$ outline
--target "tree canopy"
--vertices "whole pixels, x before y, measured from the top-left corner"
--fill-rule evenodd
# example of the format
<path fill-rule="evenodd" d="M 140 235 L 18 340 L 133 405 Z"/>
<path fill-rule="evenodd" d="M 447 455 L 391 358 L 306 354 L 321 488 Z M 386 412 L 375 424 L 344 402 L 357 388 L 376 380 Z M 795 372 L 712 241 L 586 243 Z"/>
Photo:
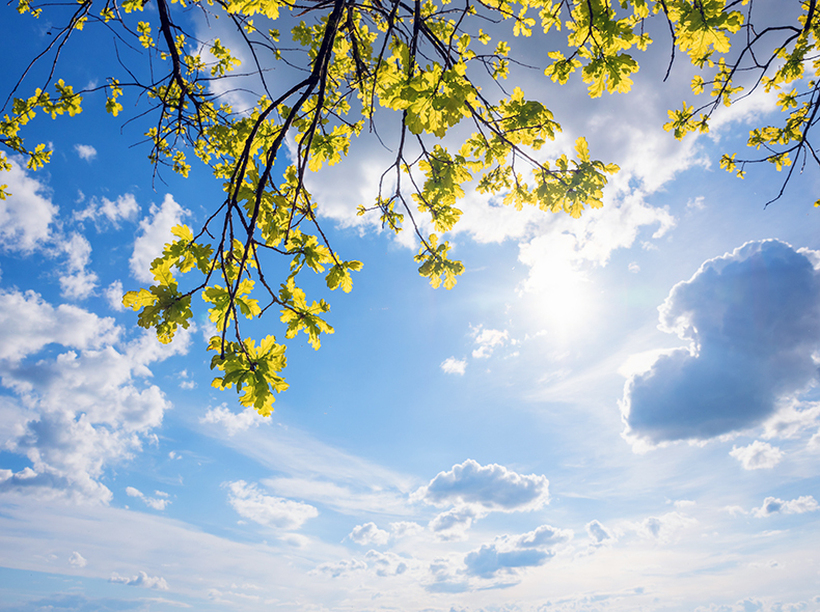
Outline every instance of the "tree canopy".
<path fill-rule="evenodd" d="M 204 300 L 217 331 L 209 343 L 217 388 L 236 388 L 243 404 L 270 415 L 275 393 L 288 388 L 284 378 L 286 342 L 302 332 L 317 350 L 323 334 L 334 333 L 325 319 L 330 304 L 307 296 L 302 279 L 309 271 L 323 275 L 328 289 L 349 292 L 362 262 L 345 259 L 332 245 L 305 180 L 309 173 L 343 162 L 353 139 L 363 133 L 392 134 L 376 200 L 365 204 L 352 202 L 360 215 L 377 215 L 384 229 L 415 233 L 419 271 L 435 287 L 452 288 L 465 266 L 449 256 L 448 234 L 460 220 L 459 200 L 469 188 L 520 209 L 525 205 L 575 217 L 602 205 L 603 189 L 618 165 L 596 160 L 583 137 L 576 141 L 573 155 L 547 159 L 540 151 L 562 128 L 547 106 L 507 80 L 512 66 L 524 63 L 512 53 L 514 37 L 542 45 L 542 77 L 563 85 L 575 77 L 583 80 L 591 97 L 629 93 L 641 53 L 659 53 L 669 57 L 668 75 L 681 53 L 695 70 L 692 101 L 670 111 L 665 128 L 680 140 L 693 131 L 707 132 L 714 112 L 756 94 L 775 97 L 782 112 L 779 123 L 751 129 L 747 144 L 758 152 L 744 159 L 729 151 L 719 164 L 742 178 L 750 164 L 770 163 L 787 172 L 774 199 L 780 198 L 795 169 L 820 162 L 810 139 L 820 105 L 820 25 L 815 0 L 801 1 L 796 21 L 757 25 L 752 0 L 391 0 L 82 0 L 74 5 L 17 0 L 21 18 L 49 18 L 52 39 L 12 87 L 0 126 L 0 143 L 34 170 L 51 158 L 46 144 L 25 141 L 25 127 L 37 115 L 77 115 L 85 101 L 101 99 L 113 117 L 126 116 L 123 100 L 133 99 L 134 115 L 152 121 L 146 135 L 150 163 L 187 176 L 194 157 L 209 167 L 225 195 L 208 205 L 212 215 L 199 227 L 176 226 L 173 240 L 151 264 L 154 284 L 125 294 L 123 303 L 138 313 L 138 325 L 155 330 L 161 342 L 171 342 L 177 329 L 190 326 L 195 296 Z M 63 49 L 77 36 L 109 37 L 117 45 L 141 49 L 139 66 L 120 60 L 121 70 L 98 85 L 81 90 L 57 78 Z M 242 331 L 241 320 L 259 317 L 274 310 L 284 328 L 282 342 L 272 334 L 255 341 Z M 230 48 L 218 38 L 197 38 L 193 19 L 218 20 L 241 46 Z M 252 108 L 231 106 L 223 93 L 235 86 L 257 93 Z M 36 64 L 46 65 L 44 82 L 32 83 Z M 667 31 L 667 43 L 653 42 L 648 32 Z M 11 159 L 0 152 L 0 167 L 9 170 Z M 452 145 L 453 133 L 467 135 Z"/>

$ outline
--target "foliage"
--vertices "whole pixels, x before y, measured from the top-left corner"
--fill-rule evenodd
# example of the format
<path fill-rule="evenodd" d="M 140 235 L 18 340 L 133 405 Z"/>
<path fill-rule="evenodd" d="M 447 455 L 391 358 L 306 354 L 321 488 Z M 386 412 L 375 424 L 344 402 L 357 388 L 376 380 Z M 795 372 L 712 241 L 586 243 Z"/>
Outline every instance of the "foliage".
<path fill-rule="evenodd" d="M 243 403 L 269 415 L 274 393 L 288 387 L 279 373 L 285 366 L 285 346 L 269 335 L 257 345 L 240 332 L 240 319 L 255 319 L 270 307 L 278 309 L 286 340 L 304 332 L 315 349 L 333 328 L 324 320 L 330 305 L 308 299 L 299 282 L 307 269 L 324 276 L 328 289 L 349 292 L 362 262 L 343 259 L 329 243 L 305 183 L 306 174 L 343 161 L 353 138 L 392 118 L 397 126 L 391 161 L 380 181 L 378 198 L 369 206 L 358 206 L 359 214 L 379 214 L 383 227 L 397 233 L 409 228 L 417 238 L 419 271 L 434 286 L 453 287 L 465 266 L 449 257 L 450 245 L 443 237 L 460 221 L 459 201 L 468 186 L 521 209 L 525 204 L 578 218 L 586 208 L 602 207 L 602 190 L 617 166 L 594 160 L 583 137 L 577 140 L 573 158 L 546 159 L 541 149 L 562 129 L 548 109 L 516 87 L 510 94 L 502 87 L 512 63 L 510 39 L 494 41 L 483 29 L 546 41 L 544 76 L 562 85 L 579 72 L 592 97 L 629 91 L 638 66 L 636 56 L 652 43 L 646 27 L 659 22 L 671 35 L 670 70 L 677 50 L 699 71 L 691 83 L 695 96 L 710 88 L 712 99 L 698 108 L 685 102 L 664 127 L 680 139 L 691 131 L 707 132 L 713 112 L 757 91 L 776 96 L 786 118 L 782 125 L 755 128 L 748 144 L 764 152 L 759 158 L 738 160 L 734 154 L 724 156 L 720 166 L 743 177 L 747 164 L 765 162 L 788 168 L 784 189 L 797 163 L 820 162 L 808 138 L 820 107 L 818 43 L 820 27 L 814 0 L 801 2 L 798 22 L 756 28 L 749 0 L 229 0 L 80 0 L 61 23 L 64 6 L 18 0 L 19 14 L 63 24 L 38 60 L 53 61 L 47 83 L 30 97 L 14 97 L 29 71 L 16 83 L 0 125 L 0 142 L 10 151 L 27 157 L 28 168 L 37 169 L 50 159 L 44 144 L 29 148 L 20 132 L 39 112 L 52 116 L 81 113 L 82 96 L 104 90 L 106 111 L 117 118 L 130 96 L 154 122 L 148 133 L 151 162 L 187 176 L 192 154 L 209 167 L 226 194 L 201 228 L 177 227 L 163 254 L 152 262 L 153 286 L 126 293 L 124 304 L 139 313 L 139 325 L 156 330 L 159 340 L 170 343 L 179 327 L 188 327 L 196 293 L 205 301 L 218 334 L 211 339 L 212 367 L 224 374 L 213 381 L 220 388 L 236 387 Z M 103 86 L 78 91 L 53 77 L 62 48 L 75 36 L 112 36 L 140 49 L 152 72 L 124 66 L 121 74 L 109 75 Z M 263 94 L 251 109 L 234 109 L 218 94 L 227 79 L 251 79 Z M 193 15 L 228 23 L 231 37 L 241 41 L 236 53 L 218 38 L 200 41 L 190 33 Z M 289 262 L 289 270 L 274 282 L 264 275 L 278 256 Z M 273 89 L 266 74 L 272 67 L 282 71 Z M 457 134 L 468 134 L 460 146 L 444 146 Z M 293 44 L 281 42 L 281 27 L 288 28 Z M 485 93 L 487 85 L 498 85 L 498 100 Z M 9 169 L 9 160 L 0 152 L 0 168 Z M 434 230 L 426 235 L 424 218 Z"/>

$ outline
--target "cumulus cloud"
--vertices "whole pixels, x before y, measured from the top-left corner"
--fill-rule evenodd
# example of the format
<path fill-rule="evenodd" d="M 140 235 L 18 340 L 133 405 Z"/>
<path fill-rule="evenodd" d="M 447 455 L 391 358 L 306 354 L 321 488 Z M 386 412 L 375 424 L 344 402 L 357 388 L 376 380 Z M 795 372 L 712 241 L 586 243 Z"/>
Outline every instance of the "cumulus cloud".
<path fill-rule="evenodd" d="M 145 571 L 139 571 L 138 575 L 130 578 L 118 575 L 117 573 L 113 573 L 108 582 L 152 589 L 163 590 L 168 590 L 169 588 L 165 579 L 157 576 L 149 576 Z"/>
<path fill-rule="evenodd" d="M 648 371 L 634 375 L 627 381 L 621 406 L 626 436 L 637 446 L 686 439 L 706 439 L 758 425 L 776 412 L 779 398 L 800 391 L 817 378 L 817 366 L 812 357 L 820 342 L 820 281 L 809 254 L 778 241 L 749 242 L 727 255 L 706 261 L 689 281 L 677 283 L 660 309 L 660 328 L 691 342 L 690 347 L 673 350 L 659 356 Z"/>
<path fill-rule="evenodd" d="M 493 543 L 482 545 L 478 550 L 468 553 L 464 558 L 467 574 L 489 579 L 499 572 L 515 573 L 517 569 L 541 565 L 554 556 L 556 547 L 569 542 L 573 536 L 573 531 L 554 528 L 548 525 L 542 525 L 535 530 L 515 537 L 505 535 L 496 538 Z"/>
<path fill-rule="evenodd" d="M 467 539 L 467 533 L 473 522 L 487 514 L 479 509 L 469 505 L 456 508 L 441 513 L 431 520 L 428 526 L 434 534 L 437 539 L 443 541 L 454 541 Z"/>
<path fill-rule="evenodd" d="M 635 531 L 643 538 L 657 541 L 661 543 L 666 543 L 672 541 L 678 534 L 682 530 L 697 523 L 696 519 L 678 512 L 670 512 L 657 517 L 653 516 L 645 519 L 634 526 Z"/>
<path fill-rule="evenodd" d="M 227 483 L 229 491 L 228 501 L 237 513 L 241 516 L 262 525 L 285 530 L 296 530 L 307 520 L 318 516 L 318 510 L 311 505 L 278 497 L 264 495 L 256 485 L 241 480 Z"/>
<path fill-rule="evenodd" d="M 545 476 L 529 475 L 521 475 L 497 464 L 482 466 L 471 458 L 460 464 L 454 465 L 451 470 L 439 473 L 429 484 L 416 492 L 416 496 L 431 504 L 475 505 L 485 510 L 507 512 L 539 509 L 549 502 L 549 482 Z"/>
<path fill-rule="evenodd" d="M 33 178 L 23 166 L 19 157 L 12 156 L 8 159 L 11 163 L 11 170 L 3 173 L 3 182 L 8 185 L 7 191 L 12 194 L 4 200 L 0 200 L 0 247 L 6 250 L 14 251 L 29 252 L 50 238 L 50 227 L 59 209 L 51 202 L 49 189 L 45 185 Z"/>
<path fill-rule="evenodd" d="M 101 319 L 79 308 L 62 305 L 56 309 L 34 293 L 0 292 L 0 381 L 13 395 L 4 397 L 0 407 L 4 423 L 0 430 L 3 450 L 25 456 L 31 463 L 31 467 L 3 479 L 0 490 L 12 490 L 44 497 L 60 496 L 106 503 L 112 498 L 111 492 L 100 480 L 106 467 L 133 456 L 150 436 L 151 430 L 159 426 L 170 404 L 158 387 L 139 380 L 151 375 L 150 364 L 187 350 L 189 332 L 183 333 L 175 345 L 162 345 L 147 331 L 131 342 L 114 347 L 119 331 L 110 319 Z M 33 357 L 48 342 L 72 349 L 47 357 Z"/>
<path fill-rule="evenodd" d="M 74 212 L 74 220 L 81 222 L 88 220 L 93 221 L 99 230 L 103 221 L 109 223 L 115 227 L 119 227 L 119 222 L 123 220 L 131 220 L 135 219 L 139 212 L 140 208 L 133 194 L 128 193 L 118 196 L 114 201 L 104 197 L 99 199 L 93 198 L 85 209 Z"/>
<path fill-rule="evenodd" d="M 779 448 L 770 446 L 772 445 L 758 440 L 744 447 L 733 446 L 732 450 L 729 454 L 740 461 L 744 469 L 748 470 L 763 469 L 771 469 L 780 462 L 784 454 Z"/>
<path fill-rule="evenodd" d="M 150 271 L 150 264 L 154 259 L 162 254 L 165 244 L 174 239 L 170 229 L 181 223 L 182 218 L 190 213 L 173 200 L 171 195 L 167 193 L 161 206 L 151 205 L 149 216 L 139 222 L 139 233 L 135 241 L 133 253 L 129 261 L 130 268 L 133 275 L 137 280 L 149 283 L 154 281 L 153 276 Z"/>
<path fill-rule="evenodd" d="M 96 286 L 98 278 L 95 273 L 89 272 L 86 268 L 90 262 L 91 246 L 86 238 L 75 232 L 59 246 L 68 258 L 65 265 L 67 273 L 60 276 L 61 296 L 71 299 L 83 299 L 89 296 Z"/>
<path fill-rule="evenodd" d="M 374 570 L 377 576 L 384 577 L 396 575 L 400 575 L 406 572 L 409 566 L 407 560 L 394 553 L 388 552 L 384 553 L 374 550 L 369 550 L 365 556 L 369 566 Z"/>
<path fill-rule="evenodd" d="M 48 344 L 59 344 L 69 348 L 83 349 L 96 348 L 117 340 L 120 331 L 110 317 L 102 318 L 77 306 L 62 304 L 55 308 L 35 292 L 6 291 L 0 290 L 0 360 L 17 361 L 37 352 Z"/>
<path fill-rule="evenodd" d="M 508 330 L 485 329 L 481 325 L 471 331 L 474 338 L 474 342 L 477 348 L 473 350 L 472 355 L 475 358 L 487 358 L 491 356 L 496 347 L 502 346 L 508 341 Z"/>
<path fill-rule="evenodd" d="M 352 541 L 358 544 L 363 545 L 374 544 L 380 546 L 386 545 L 389 541 L 390 535 L 387 531 L 379 529 L 374 522 L 369 522 L 364 524 L 356 526 L 347 537 Z"/>
<path fill-rule="evenodd" d="M 785 501 L 774 497 L 766 497 L 760 508 L 756 508 L 752 510 L 752 514 L 757 517 L 764 517 L 779 513 L 788 514 L 800 514 L 808 512 L 817 511 L 820 507 L 814 497 L 809 495 L 800 497 L 789 501 Z"/>
<path fill-rule="evenodd" d="M 601 545 L 607 543 L 611 543 L 614 539 L 612 533 L 608 530 L 597 520 L 594 520 L 586 525 L 586 530 L 588 535 L 595 545 Z"/>
<path fill-rule="evenodd" d="M 239 432 L 244 431 L 252 427 L 258 427 L 262 422 L 268 422 L 251 407 L 247 408 L 240 413 L 235 413 L 228 409 L 226 404 L 222 404 L 221 406 L 208 410 L 204 416 L 200 418 L 200 423 L 218 424 L 226 430 L 229 436 L 232 436 Z"/>
<path fill-rule="evenodd" d="M 96 157 L 97 153 L 96 149 L 90 145 L 80 144 L 76 144 L 74 148 L 80 158 L 87 161 L 91 161 Z"/>
<path fill-rule="evenodd" d="M 73 551 L 68 560 L 69 564 L 74 567 L 81 568 L 85 567 L 87 565 L 87 561 L 78 551 Z"/>
<path fill-rule="evenodd" d="M 123 304 L 123 297 L 125 292 L 121 280 L 115 280 L 104 291 L 104 295 L 109 306 L 112 310 L 121 312 L 125 310 L 125 306 Z"/>
<path fill-rule="evenodd" d="M 155 491 L 156 497 L 149 497 L 147 496 L 137 489 L 130 486 L 126 488 L 126 494 L 130 497 L 136 497 L 152 508 L 160 511 L 164 510 L 171 502 L 167 499 L 169 494 L 159 491 Z"/>
<path fill-rule="evenodd" d="M 466 360 L 459 360 L 451 356 L 442 362 L 440 366 L 443 372 L 450 374 L 464 375 L 467 364 Z"/>
<path fill-rule="evenodd" d="M 336 562 L 327 562 L 319 565 L 314 572 L 327 574 L 335 578 L 352 573 L 366 570 L 368 566 L 365 562 L 355 559 L 349 559 Z"/>

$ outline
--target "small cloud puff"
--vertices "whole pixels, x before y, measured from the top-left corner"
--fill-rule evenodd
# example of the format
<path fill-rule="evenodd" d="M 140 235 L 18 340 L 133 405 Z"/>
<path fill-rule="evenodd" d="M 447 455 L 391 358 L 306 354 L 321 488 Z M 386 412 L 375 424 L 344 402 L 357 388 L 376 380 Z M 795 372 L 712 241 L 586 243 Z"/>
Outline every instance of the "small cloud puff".
<path fill-rule="evenodd" d="M 168 590 L 169 588 L 165 579 L 160 577 L 154 577 L 147 575 L 145 571 L 140 571 L 137 576 L 131 578 L 120 576 L 114 572 L 108 582 L 160 590 Z"/>
<path fill-rule="evenodd" d="M 678 532 L 697 523 L 696 519 L 677 512 L 670 512 L 657 517 L 652 516 L 633 526 L 637 534 L 645 539 L 654 540 L 661 543 L 666 543 L 672 541 Z"/>
<path fill-rule="evenodd" d="M 228 501 L 239 515 L 262 525 L 287 530 L 296 530 L 309 519 L 318 516 L 318 510 L 309 504 L 294 501 L 283 498 L 265 495 L 259 491 L 256 485 L 241 480 L 225 484 L 229 490 Z"/>
<path fill-rule="evenodd" d="M 766 497 L 760 508 L 756 508 L 752 510 L 752 514 L 757 517 L 764 517 L 779 513 L 788 514 L 800 514 L 808 512 L 817 511 L 820 507 L 814 497 L 809 495 L 800 497 L 789 501 L 785 501 L 774 497 Z"/>
<path fill-rule="evenodd" d="M 92 145 L 76 144 L 74 148 L 80 158 L 87 161 L 91 161 L 96 157 L 97 153 L 96 149 Z"/>
<path fill-rule="evenodd" d="M 265 420 L 251 407 L 247 408 L 242 412 L 237 414 L 230 411 L 225 404 L 220 405 L 222 406 L 210 410 L 206 412 L 205 416 L 200 418 L 200 423 L 218 424 L 226 430 L 229 436 L 232 436 L 239 432 L 244 431 L 252 427 L 257 427 Z"/>
<path fill-rule="evenodd" d="M 784 454 L 779 448 L 771 446 L 770 444 L 757 440 L 747 446 L 743 447 L 733 447 L 729 454 L 740 461 L 744 469 L 748 470 L 763 469 L 771 469 L 780 462 Z"/>
<path fill-rule="evenodd" d="M 486 358 L 490 357 L 496 348 L 505 344 L 508 339 L 508 330 L 485 329 L 480 325 L 472 330 L 472 334 L 474 337 L 474 342 L 478 347 L 472 351 L 473 358 Z"/>
<path fill-rule="evenodd" d="M 118 228 L 120 220 L 134 220 L 139 213 L 140 209 L 134 195 L 129 193 L 118 196 L 114 201 L 104 197 L 100 199 L 93 198 L 87 207 L 80 211 L 74 212 L 74 220 L 81 222 L 88 220 L 93 221 L 99 231 L 102 225 L 101 222 L 106 221 L 115 228 Z"/>
<path fill-rule="evenodd" d="M 466 360 L 459 360 L 454 357 L 449 357 L 440 364 L 442 371 L 448 374 L 464 375 L 467 364 Z"/>
<path fill-rule="evenodd" d="M 515 573 L 516 569 L 541 565 L 554 556 L 556 547 L 570 541 L 574 535 L 571 530 L 558 529 L 547 525 L 542 525 L 533 531 L 514 537 L 505 535 L 496 538 L 493 543 L 482 545 L 480 549 L 468 553 L 464 558 L 467 574 L 489 579 L 499 572 Z"/>
<path fill-rule="evenodd" d="M 75 551 L 69 556 L 68 562 L 71 566 L 79 568 L 83 568 L 87 565 L 87 561 L 79 552 Z"/>
<path fill-rule="evenodd" d="M 647 372 L 632 375 L 627 382 L 620 406 L 625 427 L 624 435 L 638 449 L 670 441 L 690 439 L 703 440 L 756 426 L 774 414 L 780 398 L 802 390 L 817 377 L 817 366 L 812 357 L 820 345 L 820 279 L 809 252 L 796 250 L 781 241 L 749 242 L 728 255 L 706 261 L 689 281 L 677 283 L 660 309 L 660 328 L 690 342 L 690 347 L 675 349 L 659 356 Z"/>
<path fill-rule="evenodd" d="M 549 481 L 544 475 L 521 475 L 497 464 L 482 466 L 471 458 L 460 464 L 454 465 L 451 470 L 439 473 L 427 486 L 419 489 L 413 496 L 435 505 L 449 504 L 460 505 L 473 505 L 487 511 L 515 512 L 538 509 L 549 503 Z"/>
<path fill-rule="evenodd" d="M 610 543 L 614 541 L 614 537 L 611 532 L 604 527 L 599 521 L 594 520 L 586 525 L 586 530 L 588 535 L 592 541 L 594 546 L 598 546 Z"/>
<path fill-rule="evenodd" d="M 486 515 L 486 513 L 472 506 L 462 506 L 441 513 L 431 520 L 428 526 L 433 532 L 436 538 L 441 541 L 457 541 L 466 540 L 468 531 L 474 521 Z"/>
<path fill-rule="evenodd" d="M 161 511 L 166 509 L 165 508 L 172 502 L 167 499 L 168 495 L 167 493 L 159 491 L 155 491 L 156 498 L 148 497 L 136 488 L 130 486 L 126 488 L 126 494 L 130 497 L 138 498 L 151 508 Z"/>
<path fill-rule="evenodd" d="M 354 527 L 350 534 L 346 537 L 356 543 L 362 545 L 374 544 L 378 546 L 383 546 L 387 544 L 391 535 L 386 531 L 379 529 L 376 524 L 372 522 L 367 523 Z"/>

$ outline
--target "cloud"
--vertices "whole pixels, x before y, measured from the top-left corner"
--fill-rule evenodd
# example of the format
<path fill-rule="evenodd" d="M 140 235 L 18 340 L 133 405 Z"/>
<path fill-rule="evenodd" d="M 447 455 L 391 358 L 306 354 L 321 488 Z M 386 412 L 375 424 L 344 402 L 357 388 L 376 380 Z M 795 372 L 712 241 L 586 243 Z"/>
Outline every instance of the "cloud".
<path fill-rule="evenodd" d="M 328 574 L 335 578 L 338 577 L 355 572 L 358 572 L 366 570 L 368 566 L 365 562 L 355 559 L 349 559 L 336 562 L 328 562 L 320 564 L 316 569 L 315 572 Z"/>
<path fill-rule="evenodd" d="M 439 505 L 443 504 L 474 505 L 489 511 L 502 511 L 507 512 L 539 509 L 549 502 L 549 482 L 545 476 L 529 475 L 521 475 L 497 464 L 482 466 L 472 459 L 468 459 L 461 464 L 454 465 L 451 470 L 439 473 L 428 485 L 418 490 L 415 495 L 428 503 Z"/>
<path fill-rule="evenodd" d="M 131 578 L 120 576 L 114 572 L 108 582 L 131 586 L 135 586 L 152 589 L 163 590 L 170 590 L 165 578 L 148 576 L 145 571 L 139 571 L 138 575 Z"/>
<path fill-rule="evenodd" d="M 387 544 L 391 535 L 386 531 L 379 529 L 374 522 L 369 522 L 364 524 L 354 527 L 350 534 L 346 537 L 356 543 L 362 545 L 374 544 L 379 546 L 383 546 Z"/>
<path fill-rule="evenodd" d="M 148 216 L 139 223 L 139 234 L 135 241 L 133 253 L 129 261 L 130 268 L 134 278 L 142 282 L 151 283 L 154 279 L 150 271 L 150 264 L 154 259 L 162 254 L 165 244 L 170 242 L 174 238 L 170 231 L 173 227 L 180 224 L 183 217 L 191 213 L 175 202 L 171 195 L 167 193 L 160 208 L 152 204 Z"/>
<path fill-rule="evenodd" d="M 78 551 L 73 551 L 68 560 L 69 564 L 74 567 L 81 568 L 85 567 L 87 565 L 87 561 Z"/>
<path fill-rule="evenodd" d="M 748 470 L 763 469 L 771 469 L 780 462 L 784 454 L 779 448 L 773 447 L 767 443 L 759 441 L 756 441 L 744 447 L 733 447 L 729 454 L 740 461 L 744 469 Z"/>
<path fill-rule="evenodd" d="M 62 305 L 55 309 L 35 293 L 0 293 L 0 317 L 6 337 L 0 349 L 0 381 L 13 395 L 5 396 L 0 403 L 3 424 L 0 428 L 0 441 L 4 450 L 27 457 L 32 466 L 0 482 L 0 490 L 21 492 L 46 498 L 59 497 L 108 503 L 112 497 L 111 491 L 99 481 L 106 467 L 133 456 L 153 429 L 159 426 L 170 404 L 158 387 L 137 380 L 152 375 L 148 365 L 187 350 L 190 332 L 183 333 L 173 345 L 162 345 L 148 331 L 116 349 L 111 343 L 117 339 L 119 331 L 109 319 L 101 319 L 79 308 Z M 73 350 L 31 359 L 46 343 L 60 344 Z M 42 325 L 24 325 L 28 319 L 36 320 L 42 314 Z"/>
<path fill-rule="evenodd" d="M 227 483 L 229 491 L 228 501 L 237 513 L 241 516 L 262 525 L 285 530 L 294 530 L 300 528 L 304 522 L 311 518 L 318 516 L 318 510 L 311 505 L 278 497 L 268 496 L 261 493 L 256 485 L 241 480 Z"/>
<path fill-rule="evenodd" d="M 365 558 L 369 563 L 369 567 L 373 568 L 377 576 L 384 577 L 395 575 L 400 575 L 406 572 L 409 566 L 407 560 L 394 553 L 384 553 L 374 550 L 370 550 L 366 553 Z"/>
<path fill-rule="evenodd" d="M 116 341 L 120 332 L 111 318 L 102 318 L 81 308 L 71 305 L 62 304 L 55 308 L 35 292 L 5 291 L 0 288 L 0 360 L 18 361 L 38 351 L 48 344 L 58 344 L 70 348 L 82 349 L 97 348 Z"/>
<path fill-rule="evenodd" d="M 90 262 L 91 245 L 86 238 L 75 232 L 65 241 L 60 246 L 61 251 L 67 255 L 66 269 L 68 273 L 59 277 L 62 296 L 71 299 L 83 299 L 89 296 L 96 286 L 98 278 L 95 273 L 87 271 L 86 268 Z"/>
<path fill-rule="evenodd" d="M 573 536 L 573 531 L 554 528 L 548 525 L 542 525 L 535 530 L 515 537 L 505 535 L 496 538 L 493 543 L 482 545 L 478 550 L 468 553 L 464 558 L 467 574 L 489 578 L 502 571 L 512 573 L 521 568 L 541 565 L 554 556 L 556 547 L 569 542 Z"/>
<path fill-rule="evenodd" d="M 105 220 L 116 228 L 121 220 L 131 220 L 135 219 L 139 212 L 140 208 L 133 194 L 127 193 L 119 196 L 113 201 L 103 197 L 101 199 L 93 198 L 87 207 L 80 211 L 75 211 L 73 216 L 75 220 L 81 222 L 88 219 L 94 222 L 99 230 L 101 221 Z"/>
<path fill-rule="evenodd" d="M 74 148 L 80 158 L 87 161 L 91 161 L 96 157 L 97 153 L 96 149 L 92 145 L 76 144 Z"/>
<path fill-rule="evenodd" d="M 633 375 L 626 383 L 623 400 L 620 404 L 626 437 L 637 446 L 686 439 L 706 439 L 758 425 L 775 412 L 780 398 L 803 389 L 817 377 L 817 366 L 811 357 L 820 343 L 820 286 L 817 273 L 807 252 L 797 251 L 785 243 L 770 240 L 748 243 L 728 254 L 705 262 L 690 280 L 677 283 L 660 309 L 660 329 L 689 341 L 691 347 L 672 350 L 658 357 L 647 372 Z"/>
<path fill-rule="evenodd" d="M 448 374 L 464 375 L 467 364 L 467 360 L 459 360 L 454 357 L 449 357 L 440 364 L 441 370 Z"/>
<path fill-rule="evenodd" d="M 257 427 L 262 423 L 268 422 L 251 407 L 247 408 L 240 413 L 235 413 L 228 409 L 226 404 L 222 404 L 221 406 L 208 410 L 204 416 L 200 418 L 200 423 L 218 424 L 226 430 L 228 435 L 232 436 L 239 432 L 244 431 L 252 427 Z"/>
<path fill-rule="evenodd" d="M 157 497 L 152 498 L 145 495 L 137 489 L 130 486 L 126 488 L 126 494 L 130 497 L 134 497 L 138 498 L 151 508 L 161 511 L 166 509 L 165 508 L 172 502 L 167 499 L 168 494 L 163 492 L 157 491 L 155 493 Z"/>
<path fill-rule="evenodd" d="M 431 520 L 428 526 L 433 532 L 438 540 L 443 541 L 467 540 L 467 532 L 474 521 L 486 515 L 486 513 L 472 506 L 462 506 L 441 513 Z"/>
<path fill-rule="evenodd" d="M 673 540 L 677 533 L 683 529 L 697 523 L 696 519 L 677 512 L 670 512 L 657 517 L 653 516 L 645 519 L 641 522 L 633 526 L 638 535 L 646 539 L 655 540 L 661 543 L 667 543 Z"/>
<path fill-rule="evenodd" d="M 123 297 L 125 292 L 121 280 L 115 280 L 104 291 L 104 295 L 111 309 L 120 312 L 125 311 L 125 307 L 123 304 Z"/>
<path fill-rule="evenodd" d="M 475 358 L 487 358 L 491 356 L 496 347 L 503 346 L 508 339 L 508 334 L 507 330 L 484 329 L 480 324 L 477 328 L 473 328 L 472 332 L 474 337 L 474 343 L 479 347 L 473 350 L 472 355 Z"/>
<path fill-rule="evenodd" d="M 591 540 L 593 540 L 594 545 L 599 545 L 612 542 L 614 538 L 610 531 L 605 528 L 599 521 L 594 520 L 586 525 L 586 530 Z"/>
<path fill-rule="evenodd" d="M 808 512 L 817 511 L 820 507 L 814 497 L 809 495 L 800 497 L 789 501 L 785 501 L 774 497 L 766 497 L 760 508 L 756 508 L 752 510 L 752 514 L 757 517 L 764 517 L 779 513 L 788 514 L 800 514 Z"/>
<path fill-rule="evenodd" d="M 41 182 L 31 177 L 30 173 L 21 166 L 19 157 L 13 156 L 9 158 L 11 169 L 3 174 L 3 182 L 8 185 L 7 191 L 12 194 L 4 200 L 0 200 L 0 247 L 9 251 L 31 252 L 37 245 L 50 239 L 50 226 L 58 212 L 58 208 L 51 202 L 49 189 Z"/>

